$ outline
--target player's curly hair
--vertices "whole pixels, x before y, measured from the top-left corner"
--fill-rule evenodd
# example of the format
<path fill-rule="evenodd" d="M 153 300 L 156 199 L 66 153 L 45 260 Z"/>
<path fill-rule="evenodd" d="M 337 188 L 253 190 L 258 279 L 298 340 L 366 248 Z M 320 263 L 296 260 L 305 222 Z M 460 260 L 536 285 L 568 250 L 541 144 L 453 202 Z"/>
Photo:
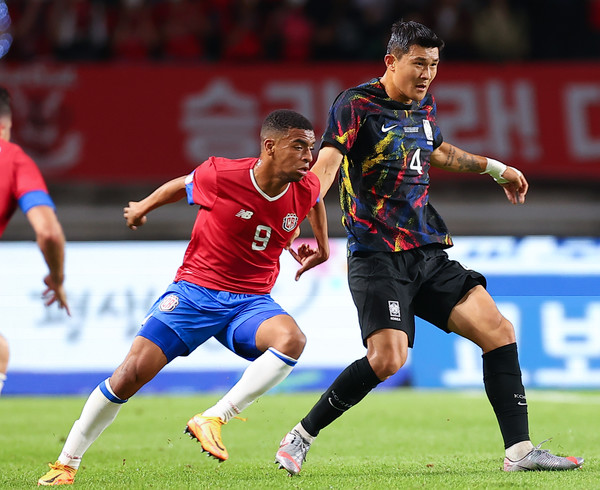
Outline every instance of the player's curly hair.
<path fill-rule="evenodd" d="M 12 112 L 11 107 L 11 97 L 8 91 L 4 87 L 0 87 L 0 117 L 11 116 Z"/>
<path fill-rule="evenodd" d="M 298 129 L 314 131 L 312 123 L 303 115 L 295 111 L 287 109 L 280 109 L 272 112 L 265 118 L 261 128 L 261 138 L 265 138 L 267 134 L 274 132 L 284 132 L 291 129 Z"/>
<path fill-rule="evenodd" d="M 444 41 L 435 34 L 431 29 L 424 25 L 413 21 L 409 21 L 405 22 L 401 20 L 393 24 L 390 39 L 387 46 L 387 54 L 391 54 L 399 58 L 408 52 L 411 46 L 416 45 L 428 48 L 433 48 L 437 47 L 441 51 L 444 46 Z"/>

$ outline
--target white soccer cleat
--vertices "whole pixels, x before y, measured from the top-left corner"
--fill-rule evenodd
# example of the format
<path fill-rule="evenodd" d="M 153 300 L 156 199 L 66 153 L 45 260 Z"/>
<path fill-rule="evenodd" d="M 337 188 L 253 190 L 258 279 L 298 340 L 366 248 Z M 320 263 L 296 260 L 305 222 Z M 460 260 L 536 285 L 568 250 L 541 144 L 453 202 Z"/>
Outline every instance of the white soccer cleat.
<path fill-rule="evenodd" d="M 540 448 L 547 440 L 541 443 L 532 449 L 526 456 L 519 460 L 513 461 L 508 458 L 504 458 L 504 471 L 512 472 L 515 471 L 552 471 L 573 470 L 582 466 L 585 459 L 571 456 L 563 457 L 554 455 L 547 450 L 541 450 Z"/>
<path fill-rule="evenodd" d="M 310 443 L 305 440 L 297 431 L 292 430 L 281 441 L 279 449 L 276 454 L 275 463 L 279 463 L 279 469 L 286 469 L 291 477 L 292 476 L 297 475 L 301 471 L 302 465 L 306 458 L 306 455 L 310 447 Z"/>

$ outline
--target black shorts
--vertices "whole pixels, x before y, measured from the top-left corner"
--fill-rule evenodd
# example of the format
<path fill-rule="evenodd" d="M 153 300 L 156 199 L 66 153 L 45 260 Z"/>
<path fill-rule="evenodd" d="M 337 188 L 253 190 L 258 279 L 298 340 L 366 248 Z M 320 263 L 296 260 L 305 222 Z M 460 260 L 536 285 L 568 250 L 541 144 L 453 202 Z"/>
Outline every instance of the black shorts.
<path fill-rule="evenodd" d="M 366 347 L 366 338 L 377 330 L 389 328 L 407 332 L 410 347 L 414 345 L 415 329 L 415 315 L 448 332 L 448 319 L 451 311 L 470 289 L 478 285 L 486 286 L 486 280 L 480 273 L 464 268 L 459 262 L 449 259 L 445 251 L 439 245 L 431 245 L 401 252 L 360 252 L 348 258 L 348 280 L 353 299 L 357 308 L 363 341 Z"/>

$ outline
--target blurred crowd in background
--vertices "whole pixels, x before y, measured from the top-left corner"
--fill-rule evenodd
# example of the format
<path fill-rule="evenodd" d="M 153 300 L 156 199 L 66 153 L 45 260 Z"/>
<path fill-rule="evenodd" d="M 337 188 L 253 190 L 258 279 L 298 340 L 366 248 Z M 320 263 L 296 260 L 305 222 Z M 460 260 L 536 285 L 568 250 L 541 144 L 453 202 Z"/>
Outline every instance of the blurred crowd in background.
<path fill-rule="evenodd" d="M 384 53 L 391 23 L 400 18 L 419 21 L 433 28 L 446 43 L 443 59 L 458 60 L 507 61 L 563 59 L 598 59 L 600 55 L 600 0 L 6 0 L 10 21 L 0 22 L 0 29 L 10 36 L 12 45 L 4 59 L 16 61 L 127 61 L 227 62 L 246 63 L 265 61 L 380 60 Z"/>

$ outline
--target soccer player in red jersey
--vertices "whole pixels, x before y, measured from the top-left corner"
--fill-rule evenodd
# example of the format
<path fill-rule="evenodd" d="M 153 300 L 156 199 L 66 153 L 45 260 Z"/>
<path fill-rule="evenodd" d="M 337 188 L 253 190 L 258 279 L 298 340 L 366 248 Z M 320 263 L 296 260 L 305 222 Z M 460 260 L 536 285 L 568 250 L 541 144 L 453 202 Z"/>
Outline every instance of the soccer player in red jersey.
<path fill-rule="evenodd" d="M 64 259 L 65 239 L 63 231 L 55 213 L 55 207 L 39 169 L 30 157 L 17 145 L 10 142 L 12 123 L 11 98 L 7 90 L 0 86 L 0 237 L 2 235 L 18 206 L 26 216 L 35 233 L 37 243 L 42 253 L 49 270 L 44 280 L 47 288 L 44 294 L 46 305 L 57 302 L 60 308 L 64 308 L 69 313 L 66 293 L 63 286 L 64 278 Z M 4 384 L 9 357 L 8 341 L 0 334 L 0 393 Z"/>
<path fill-rule="evenodd" d="M 201 442 L 203 450 L 223 462 L 229 456 L 221 438 L 221 427 L 264 393 L 287 377 L 304 349 L 305 337 L 293 319 L 271 298 L 270 293 L 279 272 L 279 256 L 288 247 L 301 266 L 296 273 L 296 280 L 307 270 L 325 261 L 329 255 L 325 207 L 320 195 L 319 179 L 309 170 L 315 138 L 312 124 L 303 116 L 291 110 L 277 110 L 268 115 L 261 128 L 261 157 L 233 160 L 211 156 L 189 175 L 177 178 L 161 186 L 142 201 L 129 203 L 123 213 L 129 227 L 135 229 L 145 223 L 147 214 L 158 207 L 187 197 L 188 202 L 200 206 L 189 244 L 174 281 L 151 308 L 125 359 L 110 378 L 100 383 L 87 400 L 80 417 L 74 424 L 58 460 L 39 481 L 40 485 L 71 484 L 85 451 L 116 416 L 121 406 L 175 357 L 187 355 L 213 336 L 234 353 L 252 362 L 237 383 L 216 405 L 188 420 L 186 432 Z M 304 243 L 294 252 L 290 246 L 298 226 L 307 214 L 317 241 L 317 250 Z"/>

